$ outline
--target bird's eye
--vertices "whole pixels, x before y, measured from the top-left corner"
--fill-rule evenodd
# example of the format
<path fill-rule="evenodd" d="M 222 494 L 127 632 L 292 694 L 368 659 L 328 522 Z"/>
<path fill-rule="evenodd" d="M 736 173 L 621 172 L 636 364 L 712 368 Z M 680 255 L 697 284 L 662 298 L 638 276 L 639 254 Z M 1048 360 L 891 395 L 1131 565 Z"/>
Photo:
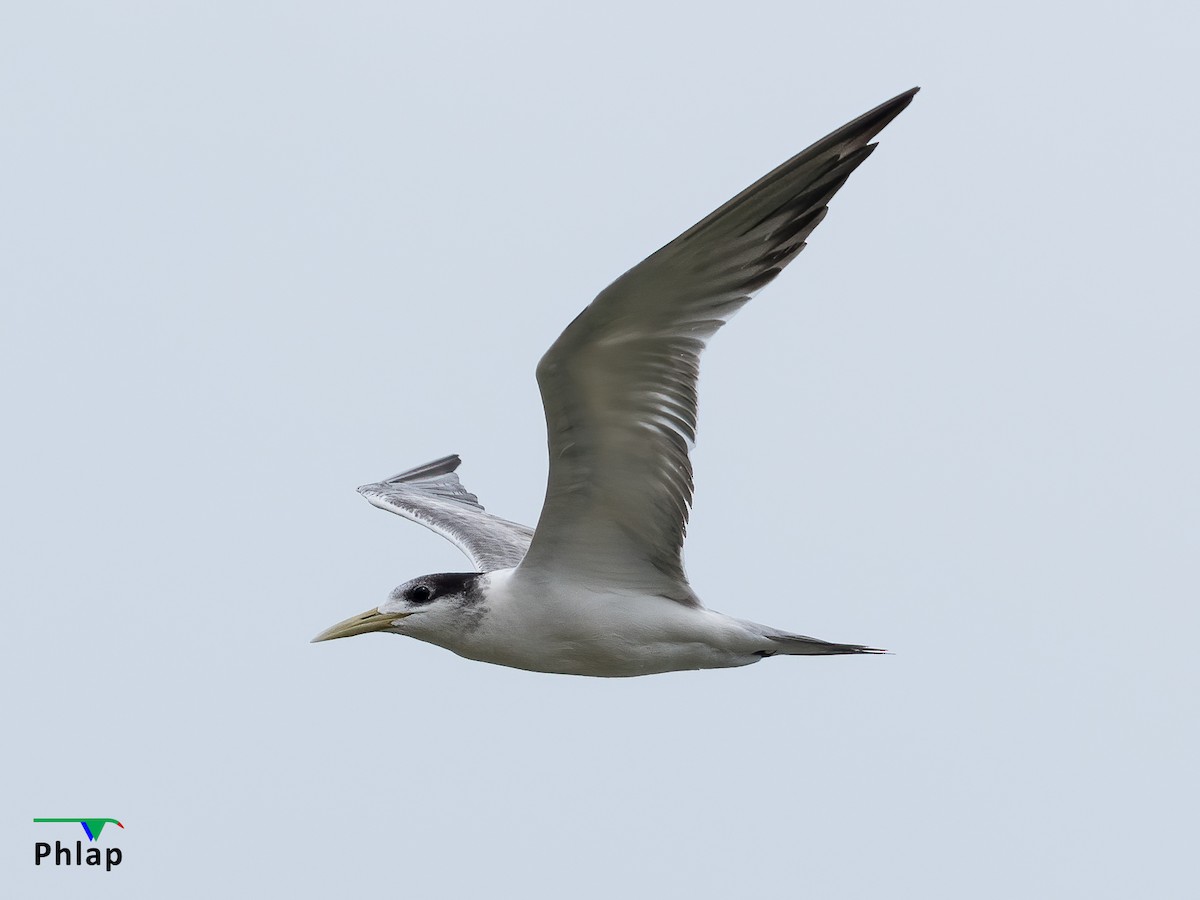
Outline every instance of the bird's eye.
<path fill-rule="evenodd" d="M 421 603 L 428 602 L 431 598 L 431 592 L 430 588 L 424 585 L 419 585 L 410 589 L 407 594 L 407 598 L 410 602 Z"/>

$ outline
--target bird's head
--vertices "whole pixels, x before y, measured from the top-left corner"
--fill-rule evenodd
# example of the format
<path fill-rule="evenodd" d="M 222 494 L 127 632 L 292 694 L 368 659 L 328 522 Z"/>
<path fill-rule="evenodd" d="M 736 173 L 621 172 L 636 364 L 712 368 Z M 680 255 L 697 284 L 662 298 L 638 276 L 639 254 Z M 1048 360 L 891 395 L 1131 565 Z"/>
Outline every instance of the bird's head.
<path fill-rule="evenodd" d="M 374 632 L 387 632 L 407 635 L 435 643 L 444 643 L 476 620 L 483 597 L 480 573 L 449 573 L 423 576 L 409 581 L 395 588 L 384 603 L 375 608 L 340 622 L 317 635 L 312 642 L 317 642 Z"/>

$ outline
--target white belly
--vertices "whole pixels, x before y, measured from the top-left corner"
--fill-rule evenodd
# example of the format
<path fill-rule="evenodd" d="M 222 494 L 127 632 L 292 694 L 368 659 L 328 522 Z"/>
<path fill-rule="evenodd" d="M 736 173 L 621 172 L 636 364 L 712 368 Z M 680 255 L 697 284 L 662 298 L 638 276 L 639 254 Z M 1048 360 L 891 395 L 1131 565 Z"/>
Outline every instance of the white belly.
<path fill-rule="evenodd" d="M 757 662 L 768 642 L 737 621 L 711 610 L 685 605 L 665 597 L 595 591 L 575 586 L 556 592 L 537 585 L 513 583 L 510 570 L 491 574 L 487 592 L 486 610 L 478 625 L 445 646 L 464 657 L 517 668 L 552 673 L 616 677 L 645 675 L 672 671 L 739 666 Z"/>

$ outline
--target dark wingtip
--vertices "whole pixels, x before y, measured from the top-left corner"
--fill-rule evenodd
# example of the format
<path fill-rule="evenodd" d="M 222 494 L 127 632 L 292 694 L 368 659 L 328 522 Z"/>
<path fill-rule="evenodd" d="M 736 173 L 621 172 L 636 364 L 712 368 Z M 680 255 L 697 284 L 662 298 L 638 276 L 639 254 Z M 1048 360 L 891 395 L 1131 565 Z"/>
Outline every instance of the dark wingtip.
<path fill-rule="evenodd" d="M 865 146 L 906 108 L 920 88 L 914 87 L 880 104 L 822 138 L 793 159 L 806 158 L 839 147 L 839 156 L 847 156 Z"/>
<path fill-rule="evenodd" d="M 910 105 L 915 95 L 921 88 L 914 87 L 888 100 L 860 116 L 838 131 L 843 132 L 859 132 L 865 134 L 864 143 L 877 134 Z"/>
<path fill-rule="evenodd" d="M 461 457 L 457 454 L 451 454 L 425 464 L 397 474 L 385 479 L 383 483 L 395 483 L 440 476 L 455 472 L 462 462 Z"/>

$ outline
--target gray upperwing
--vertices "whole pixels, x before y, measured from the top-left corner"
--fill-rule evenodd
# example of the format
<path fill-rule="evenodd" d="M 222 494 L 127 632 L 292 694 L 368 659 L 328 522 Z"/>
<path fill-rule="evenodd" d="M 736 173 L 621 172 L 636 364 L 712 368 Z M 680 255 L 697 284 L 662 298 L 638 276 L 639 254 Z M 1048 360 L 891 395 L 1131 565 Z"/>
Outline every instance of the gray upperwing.
<path fill-rule="evenodd" d="M 476 496 L 465 489 L 455 471 L 461 463 L 459 455 L 450 455 L 375 483 L 361 486 L 357 490 L 374 506 L 397 514 L 425 526 L 454 543 L 469 558 L 479 571 L 486 572 L 517 566 L 524 557 L 533 536 L 533 529 L 487 513 Z"/>
<path fill-rule="evenodd" d="M 548 432 L 549 475 L 543 509 L 523 571 L 553 571 L 560 577 L 625 583 L 645 593 L 677 596 L 690 603 L 681 551 L 693 495 L 693 472 L 689 454 L 696 436 L 699 359 L 710 338 L 754 295 L 796 258 L 826 213 L 828 203 L 874 148 L 871 139 L 911 103 L 915 88 L 862 115 L 785 162 L 609 285 L 559 336 L 536 368 Z"/>

